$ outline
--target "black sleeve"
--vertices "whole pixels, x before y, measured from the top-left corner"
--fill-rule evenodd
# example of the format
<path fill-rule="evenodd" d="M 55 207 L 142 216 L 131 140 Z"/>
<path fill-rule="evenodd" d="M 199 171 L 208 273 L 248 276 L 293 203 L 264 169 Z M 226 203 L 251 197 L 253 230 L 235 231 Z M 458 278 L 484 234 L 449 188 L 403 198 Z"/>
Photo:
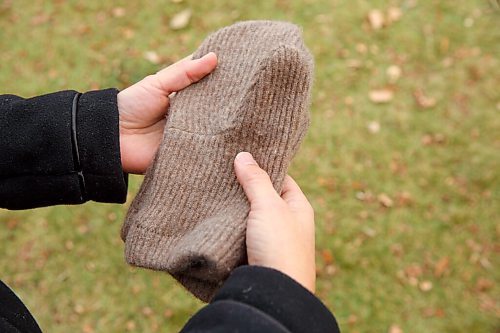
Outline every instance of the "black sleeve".
<path fill-rule="evenodd" d="M 0 281 L 0 332 L 5 333 L 40 333 L 41 331 L 38 325 L 26 307 L 21 301 L 7 285 Z"/>
<path fill-rule="evenodd" d="M 227 332 L 279 332 L 296 333 L 300 332 L 337 333 L 339 329 L 335 318 L 319 299 L 291 278 L 273 269 L 255 266 L 241 266 L 234 271 L 210 303 L 191 318 L 181 332 L 185 333 L 218 332 L 222 333 Z"/>
<path fill-rule="evenodd" d="M 120 154 L 117 99 L 117 89 L 107 89 L 80 94 L 75 91 L 64 91 L 27 99 L 12 95 L 0 95 L 0 208 L 15 209 L 24 209 L 61 204 L 77 204 L 92 200 L 100 202 L 121 203 L 125 202 L 127 189 L 127 176 L 122 170 Z"/>

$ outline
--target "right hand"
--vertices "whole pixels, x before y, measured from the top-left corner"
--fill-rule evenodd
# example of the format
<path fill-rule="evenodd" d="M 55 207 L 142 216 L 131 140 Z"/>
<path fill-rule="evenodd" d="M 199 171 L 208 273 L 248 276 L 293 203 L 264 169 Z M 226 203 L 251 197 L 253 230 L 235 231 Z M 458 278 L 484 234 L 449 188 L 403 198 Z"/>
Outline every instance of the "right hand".
<path fill-rule="evenodd" d="M 247 196 L 251 206 L 247 224 L 246 240 L 248 260 L 250 265 L 257 265 L 272 268 L 278 270 L 294 279 L 314 294 L 316 277 L 315 266 L 315 249 L 314 216 L 313 209 L 295 181 L 289 175 L 285 178 L 281 197 L 275 190 L 267 173 L 258 166 L 252 155 L 246 152 L 237 154 L 234 163 L 236 175 Z"/>

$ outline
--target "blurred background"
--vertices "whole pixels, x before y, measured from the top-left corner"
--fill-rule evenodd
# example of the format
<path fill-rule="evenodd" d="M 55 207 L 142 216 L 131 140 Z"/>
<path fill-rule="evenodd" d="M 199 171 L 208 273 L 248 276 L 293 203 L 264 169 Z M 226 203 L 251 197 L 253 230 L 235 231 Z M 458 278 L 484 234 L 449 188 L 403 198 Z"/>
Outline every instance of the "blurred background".
<path fill-rule="evenodd" d="M 87 90 L 111 87 L 123 88 L 194 51 L 209 32 L 243 19 L 284 19 L 302 26 L 307 44 L 316 58 L 316 70 L 311 129 L 290 171 L 310 199 L 317 213 L 317 294 L 335 314 L 344 332 L 498 332 L 500 328 L 498 237 L 500 233 L 499 199 L 500 97 L 500 4 L 494 0 L 453 1 L 449 0 L 254 0 L 72 1 L 0 0 L 0 93 L 14 93 L 25 97 L 66 89 Z M 201 305 L 165 274 L 126 266 L 119 231 L 127 206 L 90 203 L 81 206 L 57 207 L 18 212 L 0 211 L 0 277 L 18 292 L 46 332 L 176 332 Z M 140 175 L 131 178 L 128 204 L 141 182 Z"/>

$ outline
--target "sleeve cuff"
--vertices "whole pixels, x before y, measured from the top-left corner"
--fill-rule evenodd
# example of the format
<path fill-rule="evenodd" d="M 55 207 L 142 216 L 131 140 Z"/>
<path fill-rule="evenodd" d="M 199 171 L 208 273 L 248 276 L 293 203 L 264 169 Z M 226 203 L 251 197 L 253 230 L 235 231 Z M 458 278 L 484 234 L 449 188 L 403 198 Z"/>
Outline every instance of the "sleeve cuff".
<path fill-rule="evenodd" d="M 117 89 L 107 89 L 105 90 L 93 91 L 82 94 L 79 100 L 76 121 L 77 141 L 83 178 L 84 200 L 91 200 L 99 202 L 118 203 L 124 203 L 126 200 L 128 180 L 128 175 L 123 172 L 120 153 L 119 130 L 119 116 L 117 104 Z"/>
<path fill-rule="evenodd" d="M 256 266 L 243 266 L 234 270 L 228 279 L 212 300 L 212 304 L 219 301 L 232 300 L 244 303 L 259 309 L 277 320 L 293 332 L 340 332 L 336 321 L 333 315 L 319 299 L 291 278 L 277 270 Z"/>

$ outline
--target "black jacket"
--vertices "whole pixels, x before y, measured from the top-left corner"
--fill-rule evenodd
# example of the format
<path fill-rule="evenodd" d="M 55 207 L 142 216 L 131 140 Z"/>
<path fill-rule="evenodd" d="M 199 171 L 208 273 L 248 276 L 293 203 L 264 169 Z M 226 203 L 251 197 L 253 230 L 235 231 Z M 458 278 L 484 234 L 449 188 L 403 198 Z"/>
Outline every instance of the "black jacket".
<path fill-rule="evenodd" d="M 126 199 L 127 187 L 127 176 L 122 170 L 119 149 L 118 113 L 115 88 L 81 94 L 74 91 L 65 91 L 28 99 L 12 95 L 0 95 L 0 208 L 15 209 L 24 209 L 61 204 L 78 204 L 91 200 L 101 202 L 123 203 Z M 338 332 L 338 326 L 333 316 L 319 299 L 289 277 L 273 269 L 254 266 L 243 266 L 234 270 L 212 301 L 189 320 L 181 332 Z M 0 332 L 40 332 L 38 325 L 24 305 L 7 286 L 0 281 Z"/>

